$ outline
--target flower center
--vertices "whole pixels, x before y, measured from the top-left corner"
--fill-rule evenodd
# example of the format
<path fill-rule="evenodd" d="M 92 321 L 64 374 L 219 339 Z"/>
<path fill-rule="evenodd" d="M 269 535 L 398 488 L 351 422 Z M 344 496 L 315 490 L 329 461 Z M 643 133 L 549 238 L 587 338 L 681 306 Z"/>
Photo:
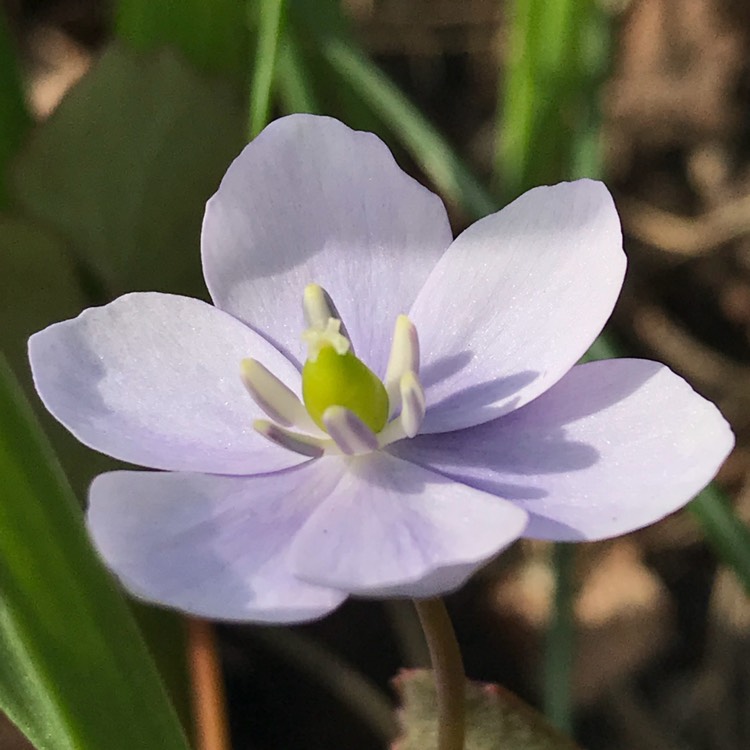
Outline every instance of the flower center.
<path fill-rule="evenodd" d="M 425 414 L 425 396 L 418 377 L 419 349 L 416 328 L 405 315 L 398 316 L 384 382 L 355 355 L 348 333 L 329 295 L 318 285 L 310 284 L 304 290 L 303 307 L 308 327 L 302 335 L 308 346 L 308 356 L 302 370 L 302 392 L 304 405 L 292 391 L 256 360 L 246 359 L 241 364 L 242 378 L 251 396 L 271 420 L 255 420 L 254 427 L 261 435 L 283 447 L 311 457 L 332 454 L 356 455 L 376 450 L 398 440 L 416 436 Z"/>

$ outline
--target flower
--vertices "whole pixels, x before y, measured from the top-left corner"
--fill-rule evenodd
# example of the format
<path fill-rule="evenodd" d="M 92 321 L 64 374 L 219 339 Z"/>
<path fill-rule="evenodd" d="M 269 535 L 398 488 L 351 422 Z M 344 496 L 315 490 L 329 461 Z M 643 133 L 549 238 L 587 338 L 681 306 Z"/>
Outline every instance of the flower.
<path fill-rule="evenodd" d="M 428 597 L 451 591 L 520 535 L 555 540 L 602 539 L 647 525 L 680 507 L 710 480 L 733 445 L 733 435 L 716 408 L 665 367 L 651 361 L 624 359 L 576 365 L 611 313 L 626 268 L 618 217 L 606 187 L 589 179 L 531 190 L 502 211 L 480 220 L 453 240 L 442 201 L 400 170 L 382 141 L 328 118 L 297 115 L 274 121 L 240 154 L 207 205 L 202 236 L 203 271 L 214 305 L 162 293 L 133 293 L 38 332 L 28 342 L 36 387 L 45 405 L 79 440 L 106 454 L 160 471 L 115 471 L 94 479 L 86 522 L 101 556 L 134 596 L 216 619 L 275 622 L 303 621 L 325 615 L 350 595 Z"/>

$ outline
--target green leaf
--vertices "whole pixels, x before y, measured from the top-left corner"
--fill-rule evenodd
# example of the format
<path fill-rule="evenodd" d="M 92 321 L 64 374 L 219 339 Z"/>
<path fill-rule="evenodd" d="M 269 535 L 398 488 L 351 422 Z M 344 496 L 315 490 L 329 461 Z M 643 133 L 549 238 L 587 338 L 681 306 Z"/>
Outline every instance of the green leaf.
<path fill-rule="evenodd" d="M 39 750 L 188 750 L 181 728 L 125 602 L 98 561 L 85 533 L 81 511 L 4 360 L 0 360 L 0 475 L 2 479 L 2 500 L 0 504 L 0 706 Z"/>
<path fill-rule="evenodd" d="M 282 30 L 285 4 L 284 0 L 259 0 L 257 6 L 258 22 L 257 26 L 258 36 L 250 93 L 248 135 L 251 140 L 268 124 L 270 112 L 274 74 L 277 62 L 277 53 Z"/>
<path fill-rule="evenodd" d="M 15 53 L 2 7 L 0 5 L 0 208 L 7 203 L 6 180 L 6 172 L 8 164 L 22 141 L 31 123 L 25 103 L 22 86 Z"/>
<path fill-rule="evenodd" d="M 27 340 L 30 335 L 52 323 L 75 316 L 86 306 L 87 302 L 74 261 L 66 246 L 55 235 L 23 218 L 0 214 L 0 346 L 11 367 L 28 393 L 33 394 L 27 355 Z M 94 473 L 111 467 L 109 460 L 93 452 L 78 442 L 42 408 L 39 400 L 35 398 L 36 409 L 48 434 L 53 441 L 61 461 L 66 468 L 69 479 L 78 491 L 87 487 Z"/>
<path fill-rule="evenodd" d="M 608 27 L 610 13 L 593 0 L 561 0 L 552 4 L 546 0 L 515 0 L 510 9 L 509 55 L 501 78 L 496 149 L 495 178 L 507 202 L 534 186 L 582 176 L 597 177 L 599 170 L 599 89 L 608 67 L 611 36 Z"/>
<path fill-rule="evenodd" d="M 63 101 L 52 117 L 34 132 L 17 162 L 12 178 L 14 192 L 28 213 L 60 232 L 104 285 L 109 296 L 136 290 L 162 290 L 197 294 L 203 287 L 199 258 L 200 229 L 205 201 L 215 191 L 224 172 L 243 144 L 243 118 L 241 105 L 230 88 L 214 80 L 201 78 L 168 50 L 145 59 L 116 45 L 106 52 L 97 65 Z"/>
<path fill-rule="evenodd" d="M 548 724 L 541 715 L 507 690 L 496 685 L 466 682 L 466 735 L 465 750 L 578 750 L 578 746 Z M 393 750 L 423 750 L 437 747 L 436 691 L 432 672 L 428 670 L 402 671 L 394 683 L 402 704 L 399 717 L 402 733 L 393 746 Z"/>
<path fill-rule="evenodd" d="M 278 92 L 281 105 L 287 114 L 298 113 L 322 114 L 322 109 L 316 93 L 315 79 L 296 35 L 288 23 L 279 41 L 275 82 Z"/>
<path fill-rule="evenodd" d="M 199 69 L 209 73 L 229 74 L 240 80 L 244 75 L 247 57 L 248 35 L 245 4 L 243 0 L 155 0 L 120 0 L 117 7 L 115 30 L 118 36 L 140 51 L 151 51 L 168 45 L 177 48 L 185 58 Z"/>
<path fill-rule="evenodd" d="M 738 516 L 722 492 L 714 485 L 710 485 L 688 505 L 688 509 L 699 523 L 708 542 L 719 559 L 734 571 L 750 597 L 750 529 Z"/>
<path fill-rule="evenodd" d="M 4 353 L 17 373 L 27 371 L 26 341 L 30 335 L 54 322 L 77 315 L 87 303 L 74 262 L 68 250 L 56 236 L 24 219 L 0 214 L 0 318 L 3 322 L 0 331 L 0 349 Z"/>

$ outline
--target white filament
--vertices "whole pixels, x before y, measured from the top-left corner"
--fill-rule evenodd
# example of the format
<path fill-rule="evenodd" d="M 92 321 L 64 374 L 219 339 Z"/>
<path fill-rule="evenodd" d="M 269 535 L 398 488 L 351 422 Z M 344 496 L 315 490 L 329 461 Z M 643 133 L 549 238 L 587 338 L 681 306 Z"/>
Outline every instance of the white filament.
<path fill-rule="evenodd" d="M 400 391 L 402 406 L 401 414 L 399 418 L 406 436 L 412 438 L 418 434 L 426 412 L 426 401 L 424 391 L 415 372 L 409 371 L 402 376 L 400 383 Z"/>
<path fill-rule="evenodd" d="M 419 340 L 416 328 L 406 315 L 399 315 L 395 325 L 391 350 L 384 380 L 384 384 L 389 398 L 391 417 L 401 408 L 400 382 L 406 372 L 418 373 L 420 362 Z"/>
<path fill-rule="evenodd" d="M 294 392 L 289 388 L 263 365 L 256 360 L 247 358 L 241 361 L 241 378 L 248 392 L 255 402 L 272 421 L 287 427 L 296 426 L 302 429 L 316 431 L 315 425 L 304 406 Z"/>

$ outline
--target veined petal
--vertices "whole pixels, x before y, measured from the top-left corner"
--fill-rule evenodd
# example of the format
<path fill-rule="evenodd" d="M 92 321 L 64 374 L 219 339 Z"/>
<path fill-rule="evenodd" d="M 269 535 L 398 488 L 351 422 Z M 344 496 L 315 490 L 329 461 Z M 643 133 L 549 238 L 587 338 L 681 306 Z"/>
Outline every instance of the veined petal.
<path fill-rule="evenodd" d="M 460 587 L 473 572 L 521 535 L 527 520 L 526 513 L 509 503 L 383 453 L 348 459 L 348 470 L 321 506 L 315 511 L 297 536 L 291 550 L 291 564 L 296 575 L 310 582 L 362 595 L 385 597 L 395 596 L 428 597 L 446 593 Z"/>
<path fill-rule="evenodd" d="M 301 622 L 321 617 L 340 605 L 346 594 L 302 582 L 292 575 L 286 560 L 290 544 L 307 518 L 337 482 L 341 464 L 331 459 L 311 462 L 279 473 L 244 478 L 181 473 L 139 472 L 113 472 L 96 477 L 91 487 L 87 522 L 99 554 L 131 593 L 142 599 L 207 618 L 232 621 L 275 622 Z"/>
<path fill-rule="evenodd" d="M 277 119 L 249 144 L 230 167 L 216 195 L 208 202 L 203 226 L 202 247 L 205 278 L 216 305 L 247 322 L 295 360 L 303 361 L 301 294 L 309 283 L 319 284 L 329 293 L 340 313 L 357 354 L 381 377 L 385 372 L 392 328 L 398 314 L 407 311 L 433 266 L 453 239 L 442 201 L 398 168 L 388 148 L 373 134 L 354 131 L 334 119 L 300 114 Z"/>
<path fill-rule="evenodd" d="M 527 403 L 560 379 L 586 351 L 609 317 L 620 290 L 625 268 L 618 215 L 607 189 L 599 182 L 583 180 L 530 190 L 501 211 L 474 224 L 457 238 L 433 271 L 409 313 L 419 332 L 423 365 L 419 373 L 426 392 L 428 409 L 422 432 L 445 432 L 489 421 Z"/>
<path fill-rule="evenodd" d="M 242 386 L 241 361 L 248 356 L 262 361 L 291 388 L 299 388 L 299 373 L 285 357 L 258 334 L 229 315 L 199 300 L 158 293 L 128 294 L 103 307 L 88 309 L 76 318 L 52 325 L 29 339 L 29 354 L 36 388 L 49 411 L 86 445 L 122 460 L 152 468 L 234 474 L 253 474 L 288 467 L 306 459 L 269 443 L 253 430 L 253 420 L 263 415 Z"/>
<path fill-rule="evenodd" d="M 527 511 L 531 517 L 525 536 L 563 541 L 594 540 L 616 536 L 653 523 L 684 505 L 710 481 L 735 443 L 730 428 L 715 406 L 693 391 L 687 383 L 660 363 L 622 358 L 576 366 L 563 379 L 532 403 L 500 419 L 453 433 L 422 436 L 390 446 L 398 455 L 459 481 L 506 498 Z"/>

